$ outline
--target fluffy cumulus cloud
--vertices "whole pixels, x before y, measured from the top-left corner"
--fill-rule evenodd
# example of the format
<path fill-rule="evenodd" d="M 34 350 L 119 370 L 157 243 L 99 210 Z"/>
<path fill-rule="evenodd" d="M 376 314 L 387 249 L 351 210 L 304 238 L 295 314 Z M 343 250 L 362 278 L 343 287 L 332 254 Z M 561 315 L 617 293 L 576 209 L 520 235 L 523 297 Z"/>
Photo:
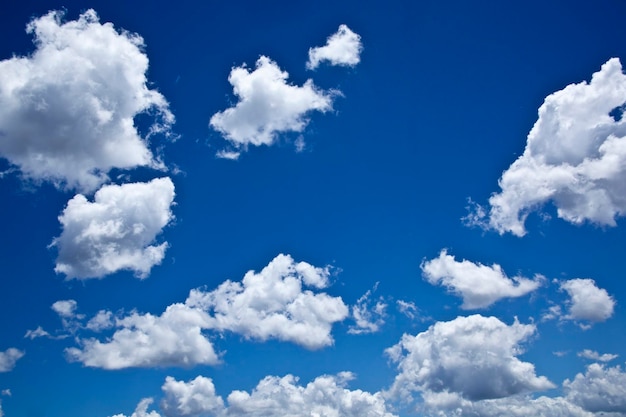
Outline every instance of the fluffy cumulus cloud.
<path fill-rule="evenodd" d="M 333 344 L 331 333 L 333 323 L 344 320 L 348 315 L 348 308 L 340 297 L 333 297 L 325 293 L 315 293 L 302 287 L 307 286 L 324 289 L 328 284 L 329 268 L 317 268 L 305 262 L 295 262 L 291 256 L 280 254 L 259 272 L 248 271 L 241 282 L 226 281 L 213 291 L 192 290 L 186 304 L 207 311 L 211 314 L 209 327 L 219 331 L 230 331 L 251 339 L 264 340 L 272 338 L 295 343 L 311 349 L 317 349 Z"/>
<path fill-rule="evenodd" d="M 619 415 L 626 415 L 626 374 L 619 366 L 607 368 L 603 365 L 595 363 L 588 366 L 585 374 L 577 374 L 573 381 L 567 380 L 564 383 L 564 387 L 567 393 L 567 399 L 576 404 L 589 411 L 595 412 L 614 413 L 622 413 Z"/>
<path fill-rule="evenodd" d="M 462 309 L 476 309 L 488 307 L 500 299 L 508 297 L 520 297 L 538 288 L 541 283 L 540 276 L 533 280 L 521 277 L 508 278 L 497 263 L 491 266 L 474 263 L 466 260 L 458 261 L 452 256 L 447 254 L 447 250 L 441 250 L 439 257 L 422 263 L 421 268 L 424 276 L 428 282 L 434 285 L 441 284 L 454 293 L 461 296 L 463 300 Z"/>
<path fill-rule="evenodd" d="M 57 185 L 87 191 L 93 190 L 107 180 L 107 172 L 113 168 L 130 168 L 140 166 L 161 166 L 148 147 L 146 138 L 141 136 L 134 123 L 135 116 L 148 111 L 157 117 L 150 131 L 168 131 L 174 119 L 163 96 L 158 92 L 147 87 L 146 71 L 148 67 L 148 58 L 142 50 L 144 42 L 140 36 L 123 31 L 119 32 L 109 23 L 101 24 L 94 10 L 88 10 L 75 21 L 62 22 L 63 12 L 53 12 L 32 21 L 26 31 L 34 36 L 36 49 L 29 57 L 13 57 L 0 62 L 0 155 L 19 168 L 24 176 L 32 179 L 51 181 Z"/>
<path fill-rule="evenodd" d="M 487 225 L 500 233 L 510 232 L 521 237 L 526 233 L 525 222 L 527 215 L 550 201 L 556 206 L 558 217 L 575 224 L 580 224 L 586 221 L 601 225 L 614 226 L 616 217 L 626 214 L 626 119 L 620 116 L 626 100 L 626 78 L 618 58 L 608 60 L 592 77 L 591 81 L 572 84 L 563 89 L 548 96 L 540 108 L 538 119 L 529 134 L 524 152 L 502 175 L 499 181 L 501 191 L 491 196 L 489 213 L 480 209 L 468 217 L 469 221 L 480 222 L 481 215 L 488 216 Z"/>
<path fill-rule="evenodd" d="M 153 180 L 147 183 L 131 183 L 120 185 L 105 185 L 97 191 L 92 202 L 80 193 L 70 200 L 59 219 L 63 229 L 61 235 L 53 240 L 53 245 L 59 250 L 55 271 L 66 275 L 68 279 L 100 278 L 121 270 L 132 270 L 139 278 L 145 278 L 153 266 L 160 264 L 163 259 L 168 246 L 167 241 L 156 245 L 155 240 L 162 230 L 173 218 L 171 210 L 175 193 L 172 181 L 166 177 Z"/>
<path fill-rule="evenodd" d="M 221 397 L 216 394 L 214 384 L 210 378 L 199 376 L 188 382 L 178 381 L 172 377 L 168 376 L 162 387 L 165 396 L 161 403 L 161 408 L 165 416 L 170 417 L 203 416 L 216 416 L 222 414 L 224 410 L 224 403 Z"/>
<path fill-rule="evenodd" d="M 229 76 L 229 81 L 239 101 L 235 106 L 213 115 L 210 120 L 210 125 L 224 136 L 237 150 L 246 149 L 248 145 L 270 145 L 274 143 L 278 134 L 285 132 L 302 132 L 308 123 L 308 114 L 313 111 L 326 112 L 332 108 L 332 94 L 319 90 L 310 79 L 301 86 L 287 84 L 288 73 L 281 70 L 278 65 L 267 57 L 261 56 L 256 63 L 256 68 L 251 71 L 245 66 L 233 68 Z M 235 160 L 239 151 L 221 151 L 220 156 Z"/>
<path fill-rule="evenodd" d="M 536 376 L 533 364 L 518 360 L 517 356 L 522 353 L 521 344 L 535 333 L 535 326 L 521 324 L 517 320 L 510 326 L 493 317 L 484 317 L 480 315 L 473 315 L 468 317 L 460 317 L 448 322 L 438 322 L 425 331 L 415 336 L 404 334 L 400 342 L 386 351 L 392 360 L 398 364 L 399 371 L 389 392 L 394 397 L 411 399 L 413 392 L 457 394 L 467 400 L 473 401 L 500 398 L 522 393 L 553 388 L 553 384 L 543 376 Z"/>
<path fill-rule="evenodd" d="M 113 326 L 115 333 L 104 341 L 93 338 L 81 339 L 79 347 L 73 347 L 66 350 L 69 360 L 81 362 L 87 366 L 109 369 L 117 369 L 133 367 L 190 366 L 198 364 L 215 364 L 219 362 L 219 358 L 207 333 L 233 332 L 249 339 L 261 340 L 274 339 L 292 342 L 310 349 L 320 348 L 333 344 L 331 333 L 333 324 L 348 317 L 348 308 L 340 298 L 302 288 L 306 286 L 320 289 L 329 285 L 329 269 L 317 267 L 305 262 L 296 262 L 288 255 L 280 254 L 259 272 L 248 271 L 241 282 L 226 281 L 212 291 L 197 289 L 191 291 L 185 303 L 172 304 L 160 315 L 133 313 L 124 317 L 117 317 L 112 325 L 111 312 L 100 312 L 88 322 L 99 330 Z"/>
<path fill-rule="evenodd" d="M 309 59 L 306 65 L 308 69 L 315 69 L 323 62 L 327 62 L 332 65 L 349 66 L 353 67 L 360 62 L 360 54 L 363 48 L 360 36 L 349 29 L 346 25 L 341 24 L 337 32 L 329 37 L 325 46 L 320 47 L 309 48 Z"/>
<path fill-rule="evenodd" d="M 209 320 L 208 315 L 201 310 L 178 303 L 170 306 L 159 316 L 134 312 L 126 317 L 117 319 L 115 324 L 116 330 L 110 338 L 103 342 L 93 338 L 83 339 L 81 348 L 73 347 L 65 350 L 69 361 L 78 361 L 87 366 L 108 369 L 120 369 L 134 367 L 155 367 L 172 366 L 187 367 L 198 364 L 217 364 L 219 360 L 212 343 L 203 333 Z"/>
<path fill-rule="evenodd" d="M 233 390 L 227 398 L 227 406 L 221 397 L 216 394 L 212 379 L 200 376 L 188 382 L 178 381 L 168 376 L 162 388 L 165 396 L 161 402 L 162 413 L 167 417 L 320 417 L 394 417 L 380 393 L 371 393 L 360 390 L 350 390 L 346 384 L 355 377 L 350 372 L 343 372 L 336 375 L 326 375 L 318 377 L 304 386 L 291 374 L 283 377 L 269 376 L 263 378 L 251 392 Z M 143 399 L 131 417 L 158 417 L 157 412 L 146 413 L 152 399 Z M 113 417 L 125 417 L 121 414 Z"/>
<path fill-rule="evenodd" d="M 0 351 L 0 372 L 7 372 L 11 371 L 15 367 L 16 363 L 20 358 L 24 356 L 24 352 L 19 350 L 15 348 L 10 348 L 4 351 L 5 352 Z"/>
<path fill-rule="evenodd" d="M 592 417 L 595 415 L 562 397 L 548 397 L 542 396 L 537 398 L 521 395 L 497 399 L 477 401 L 471 401 L 464 399 L 457 394 L 445 393 L 429 393 L 424 396 L 423 413 L 427 416 L 450 417 L 498 417 L 502 416 L 523 417 L 529 416 L 542 417 Z"/>
<path fill-rule="evenodd" d="M 560 284 L 560 288 L 568 293 L 570 299 L 568 302 L 568 314 L 562 318 L 578 321 L 597 322 L 605 321 L 613 315 L 615 302 L 605 289 L 597 287 L 594 280 L 590 279 L 573 279 L 565 281 Z"/>

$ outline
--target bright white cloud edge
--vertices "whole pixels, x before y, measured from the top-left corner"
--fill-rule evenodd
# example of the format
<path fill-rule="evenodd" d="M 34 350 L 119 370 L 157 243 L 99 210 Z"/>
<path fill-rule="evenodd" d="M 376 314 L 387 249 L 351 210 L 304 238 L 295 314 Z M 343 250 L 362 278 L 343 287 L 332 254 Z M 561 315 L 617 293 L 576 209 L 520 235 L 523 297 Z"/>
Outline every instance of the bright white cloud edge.
<path fill-rule="evenodd" d="M 355 67 L 360 61 L 360 54 L 363 49 L 360 36 L 352 31 L 344 24 L 339 26 L 338 31 L 329 37 L 325 46 L 309 48 L 309 58 L 306 65 L 307 69 L 314 70 L 323 62 L 327 62 L 332 65 Z"/>
<path fill-rule="evenodd" d="M 58 251 L 55 272 L 64 274 L 67 279 L 80 279 L 99 278 L 123 270 L 133 271 L 138 278 L 146 278 L 154 266 L 160 264 L 164 258 L 168 242 L 155 243 L 156 238 L 173 219 L 171 208 L 175 196 L 174 185 L 169 177 L 155 179 L 146 183 L 130 183 L 119 185 L 105 185 L 96 192 L 92 203 L 84 195 L 78 194 L 69 201 L 59 219 L 63 229 L 61 235 L 53 240 L 52 244 Z"/>
<path fill-rule="evenodd" d="M 504 298 L 521 297 L 537 289 L 541 284 L 543 278 L 539 276 L 533 280 L 518 276 L 511 278 L 507 277 L 500 265 L 496 264 L 489 266 L 465 260 L 458 261 L 444 249 L 440 253 L 438 258 L 422 262 L 421 267 L 424 276 L 429 283 L 433 285 L 439 284 L 445 286 L 452 292 L 461 296 L 463 300 L 462 309 L 477 309 L 486 308 Z"/>
<path fill-rule="evenodd" d="M 493 194 L 489 200 L 490 211 L 478 206 L 464 219 L 470 223 L 493 229 L 502 234 L 509 232 L 518 236 L 526 234 L 525 222 L 528 215 L 550 201 L 556 206 L 558 217 L 574 224 L 589 222 L 603 226 L 616 226 L 616 218 L 626 214 L 626 118 L 620 118 L 611 113 L 626 103 L 626 79 L 619 58 L 612 58 L 603 65 L 599 71 L 593 74 L 591 81 L 572 84 L 548 96 L 539 109 L 539 117 L 529 134 L 524 152 L 502 175 L 499 180 L 500 192 Z"/>
<path fill-rule="evenodd" d="M 125 169 L 144 166 L 162 169 L 164 165 L 149 151 L 147 138 L 140 136 L 133 119 L 139 114 L 148 112 L 155 120 L 148 134 L 159 132 L 169 134 L 174 118 L 165 99 L 158 91 L 148 88 L 145 74 L 148 68 L 148 59 L 143 51 L 144 41 L 139 35 L 116 30 L 111 23 L 100 23 L 96 11 L 89 9 L 76 20 L 63 22 L 63 12 L 53 11 L 31 21 L 27 27 L 27 32 L 35 36 L 36 51 L 27 57 L 14 57 L 0 61 L 0 123 L 1 129 L 0 155 L 19 168 L 25 177 L 37 181 L 49 181 L 60 187 L 89 192 L 108 180 L 107 172 L 113 168 Z"/>

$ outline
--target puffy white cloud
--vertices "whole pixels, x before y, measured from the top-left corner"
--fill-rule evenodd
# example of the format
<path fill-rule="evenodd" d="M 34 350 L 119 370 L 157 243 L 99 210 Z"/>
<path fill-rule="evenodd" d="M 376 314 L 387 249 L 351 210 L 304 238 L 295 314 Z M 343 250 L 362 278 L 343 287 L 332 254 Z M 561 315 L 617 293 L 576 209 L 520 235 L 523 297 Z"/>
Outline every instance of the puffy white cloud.
<path fill-rule="evenodd" d="M 77 301 L 69 299 L 71 300 L 61 300 L 56 302 L 52 304 L 51 308 L 62 318 L 69 319 L 74 317 L 77 306 Z"/>
<path fill-rule="evenodd" d="M 465 260 L 459 262 L 452 256 L 447 254 L 447 250 L 442 250 L 438 258 L 423 262 L 421 266 L 424 276 L 431 285 L 443 284 L 451 291 L 463 298 L 462 309 L 475 309 L 488 307 L 500 299 L 508 297 L 520 297 L 538 288 L 543 278 L 539 277 L 533 280 L 517 276 L 512 278 L 507 277 L 498 263 L 490 266 L 475 263 Z"/>
<path fill-rule="evenodd" d="M 191 306 L 200 308 L 211 313 L 209 327 L 219 331 L 230 331 L 252 339 L 265 340 L 272 338 L 292 342 L 311 349 L 316 349 L 333 344 L 331 333 L 332 324 L 347 318 L 348 308 L 339 297 L 332 297 L 325 293 L 314 293 L 310 290 L 303 290 L 303 285 L 322 288 L 328 285 L 328 268 L 315 268 L 306 262 L 296 263 L 291 256 L 280 254 L 258 273 L 254 271 L 248 271 L 241 282 L 226 281 L 213 291 L 192 290 L 186 303 Z"/>
<path fill-rule="evenodd" d="M 564 318 L 578 321 L 581 320 L 592 322 L 599 322 L 604 321 L 611 317 L 613 313 L 615 302 L 605 289 L 598 288 L 593 279 L 573 279 L 561 282 L 560 287 L 567 292 L 570 298 L 568 303 L 569 307 L 569 313 Z"/>
<path fill-rule="evenodd" d="M 104 310 L 100 310 L 96 315 L 88 321 L 85 327 L 90 330 L 97 332 L 110 328 L 114 326 L 113 318 L 113 314 L 109 311 Z"/>
<path fill-rule="evenodd" d="M 287 84 L 288 73 L 281 70 L 278 65 L 267 57 L 262 56 L 257 60 L 255 69 L 251 72 L 245 65 L 233 68 L 229 76 L 229 81 L 239 101 L 235 106 L 213 115 L 210 120 L 210 125 L 224 136 L 238 151 L 220 151 L 219 156 L 236 159 L 240 150 L 245 150 L 248 145 L 272 145 L 278 134 L 285 132 L 302 132 L 308 123 L 307 114 L 313 111 L 326 112 L 332 108 L 332 94 L 319 90 L 310 79 L 301 86 Z"/>
<path fill-rule="evenodd" d="M 546 417 L 594 417 L 593 413 L 589 412 L 561 397 L 547 397 L 543 396 L 536 398 L 520 395 L 510 397 L 472 402 L 464 399 L 457 394 L 452 394 L 447 392 L 437 393 L 424 393 L 424 410 L 426 416 L 457 417 L 498 417 L 502 416 L 523 417 L 529 416 Z"/>
<path fill-rule="evenodd" d="M 221 397 L 216 394 L 214 384 L 210 378 L 199 376 L 188 382 L 180 381 L 168 376 L 162 387 L 165 397 L 161 402 L 161 408 L 166 417 L 203 416 L 216 416 L 221 415 L 224 411 L 224 403 Z"/>
<path fill-rule="evenodd" d="M 61 235 L 53 240 L 52 245 L 58 248 L 58 255 L 55 271 L 66 275 L 68 279 L 102 278 L 106 275 L 122 270 L 132 270 L 139 279 L 147 277 L 152 267 L 161 263 L 168 246 L 167 242 L 155 244 L 156 237 L 173 218 L 171 210 L 174 197 L 174 185 L 170 179 L 166 177 L 153 180 L 147 183 L 129 183 L 121 185 L 105 185 L 96 192 L 92 203 L 86 197 L 80 194 L 71 199 L 59 218 L 63 228 Z"/>
<path fill-rule="evenodd" d="M 295 343 L 310 349 L 317 349 L 334 343 L 331 333 L 333 323 L 345 319 L 348 314 L 348 308 L 339 297 L 332 297 L 325 293 L 314 293 L 310 290 L 304 290 L 303 285 L 319 288 L 329 285 L 329 269 L 315 267 L 305 262 L 296 262 L 288 255 L 280 254 L 258 273 L 249 270 L 241 282 L 226 281 L 210 292 L 198 289 L 191 290 L 185 303 L 172 304 L 159 316 L 134 312 L 128 316 L 115 319 L 115 333 L 104 342 L 93 338 L 80 340 L 81 346 L 66 349 L 68 359 L 81 362 L 87 366 L 114 369 L 133 367 L 190 366 L 198 364 L 217 364 L 219 359 L 206 333 L 230 331 L 250 339 L 265 340 L 272 338 Z M 108 312 L 100 312 L 96 317 L 102 316 L 104 323 L 109 316 Z"/>
<path fill-rule="evenodd" d="M 23 357 L 25 353 L 15 348 L 9 348 L 3 352 L 0 350 L 0 372 L 8 372 L 12 370 L 15 366 L 17 361 L 22 357 Z"/>
<path fill-rule="evenodd" d="M 148 408 L 153 402 L 153 398 L 145 398 L 140 401 L 132 415 L 129 417 L 161 417 L 160 414 L 155 411 L 148 412 Z M 111 417 L 127 417 L 123 414 L 117 414 Z"/>
<path fill-rule="evenodd" d="M 341 24 L 337 32 L 329 37 L 325 46 L 320 47 L 309 48 L 309 59 L 306 65 L 308 69 L 316 69 L 322 61 L 326 61 L 333 65 L 349 66 L 353 67 L 360 62 L 360 54 L 363 48 L 360 36 L 352 31 L 344 24 Z"/>
<path fill-rule="evenodd" d="M 548 96 L 539 109 L 539 117 L 529 134 L 524 152 L 502 175 L 499 181 L 501 192 L 492 195 L 489 200 L 490 208 L 487 225 L 501 233 L 509 232 L 522 237 L 526 232 L 524 224 L 528 214 L 550 201 L 556 206 L 559 217 L 576 225 L 587 221 L 600 225 L 615 226 L 615 217 L 626 214 L 626 119 L 613 112 L 626 103 L 626 79 L 619 59 L 613 57 L 601 67 L 600 71 L 593 74 L 591 81 L 573 84 Z M 470 214 L 466 219 L 475 223 L 485 222 L 480 210 Z"/>
<path fill-rule="evenodd" d="M 346 382 L 354 377 L 349 371 L 333 376 L 321 376 L 304 386 L 298 385 L 298 379 L 291 375 L 287 375 L 281 378 L 273 376 L 269 376 L 260 381 L 252 392 L 234 391 L 227 398 L 229 406 L 227 415 L 235 417 L 308 417 L 312 416 L 345 417 L 390 417 L 394 416 L 388 409 L 384 399 L 380 393 L 373 394 L 360 390 L 349 390 L 346 386 Z"/>
<path fill-rule="evenodd" d="M 619 366 L 607 368 L 600 364 L 595 363 L 588 366 L 585 374 L 577 374 L 573 381 L 567 380 L 563 384 L 567 394 L 567 399 L 589 411 L 596 412 L 613 412 L 626 414 L 626 374 Z"/>
<path fill-rule="evenodd" d="M 160 166 L 135 126 L 134 119 L 138 114 L 149 112 L 157 118 L 151 130 L 167 132 L 174 119 L 163 96 L 159 92 L 148 88 L 145 74 L 148 67 L 148 59 L 143 50 L 143 39 L 138 35 L 123 31 L 119 33 L 111 23 L 101 24 L 95 11 L 87 10 L 78 20 L 62 23 L 63 12 L 54 11 L 32 21 L 27 27 L 27 32 L 35 36 L 36 51 L 27 57 L 13 57 L 0 62 L 0 155 L 18 167 L 24 176 L 37 180 L 51 181 L 58 186 L 91 191 L 107 180 L 107 172 L 113 168 L 131 168 L 139 166 Z"/>
<path fill-rule="evenodd" d="M 369 290 L 362 296 L 358 299 L 356 304 L 352 306 L 352 316 L 355 321 L 355 325 L 349 328 L 348 333 L 353 334 L 362 334 L 378 332 L 385 321 L 386 311 L 387 305 L 381 296 L 375 301 L 371 300 L 372 293 L 376 290 L 378 283 L 376 283 L 373 290 Z"/>
<path fill-rule="evenodd" d="M 493 317 L 484 317 L 480 315 L 474 315 L 467 317 L 460 317 L 448 322 L 438 322 L 416 336 L 404 334 L 400 342 L 386 351 L 392 360 L 398 364 L 399 371 L 389 392 L 391 396 L 410 399 L 413 392 L 455 393 L 471 401 L 499 398 L 532 391 L 552 388 L 555 386 L 543 376 L 536 376 L 534 366 L 530 363 L 520 361 L 516 356 L 523 352 L 520 344 L 535 333 L 535 326 L 521 324 L 516 320 L 512 325 L 508 325 Z"/>
<path fill-rule="evenodd" d="M 133 313 L 116 321 L 117 330 L 105 343 L 93 338 L 83 339 L 81 348 L 72 347 L 65 350 L 69 360 L 82 362 L 85 366 L 109 369 L 119 369 L 133 367 L 152 367 L 175 366 L 187 367 L 198 364 L 217 364 L 219 359 L 210 340 L 202 333 L 208 326 L 209 316 L 201 310 L 178 303 L 171 305 L 159 316 Z"/>
<path fill-rule="evenodd" d="M 614 354 L 599 354 L 598 352 L 587 349 L 584 350 L 578 353 L 578 356 L 581 357 L 595 361 L 606 362 L 612 361 L 612 360 L 617 358 L 620 355 Z"/>

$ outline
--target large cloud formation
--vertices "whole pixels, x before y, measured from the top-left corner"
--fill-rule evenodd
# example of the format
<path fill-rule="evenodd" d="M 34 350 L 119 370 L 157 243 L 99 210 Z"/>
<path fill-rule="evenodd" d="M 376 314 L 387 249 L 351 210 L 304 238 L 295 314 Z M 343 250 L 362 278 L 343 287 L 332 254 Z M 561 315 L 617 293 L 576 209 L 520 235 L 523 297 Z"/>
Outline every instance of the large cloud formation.
<path fill-rule="evenodd" d="M 350 372 L 343 372 L 336 375 L 319 376 L 305 386 L 298 384 L 298 379 L 291 374 L 283 377 L 267 376 L 261 380 L 251 393 L 244 391 L 233 391 L 227 396 L 227 406 L 221 397 L 216 395 L 212 379 L 200 376 L 188 382 L 178 381 L 168 376 L 162 388 L 166 396 L 160 404 L 165 416 L 170 417 L 304 417 L 318 416 L 365 417 L 393 417 L 380 393 L 373 394 L 360 390 L 349 390 L 346 383 L 355 377 Z M 152 399 L 143 399 L 132 416 L 137 417 L 143 416 L 156 417 L 160 416 L 155 410 L 147 414 L 147 407 Z M 114 417 L 124 417 L 121 413 Z"/>
<path fill-rule="evenodd" d="M 493 317 L 484 317 L 478 314 L 466 317 L 460 317 L 448 322 L 438 322 L 425 331 L 415 336 L 404 334 L 400 342 L 386 351 L 392 360 L 398 364 L 399 371 L 389 392 L 393 397 L 412 398 L 412 392 L 433 393 L 453 393 L 471 401 L 500 398 L 522 393 L 553 388 L 553 384 L 543 376 L 536 376 L 534 366 L 530 363 L 520 361 L 517 356 L 523 352 L 520 344 L 533 335 L 536 327 L 531 324 L 525 325 L 516 321 L 510 326 Z"/>
<path fill-rule="evenodd" d="M 352 67 L 360 63 L 360 54 L 363 48 L 360 36 L 352 31 L 345 25 L 345 24 L 341 24 L 337 32 L 329 37 L 325 46 L 320 47 L 309 48 L 309 59 L 306 65 L 307 68 L 312 70 L 317 68 L 321 62 L 328 61 L 331 65 L 348 66 Z"/>
<path fill-rule="evenodd" d="M 245 65 L 233 68 L 228 79 L 239 101 L 235 106 L 213 115 L 210 120 L 210 125 L 224 136 L 238 150 L 245 150 L 248 145 L 270 145 L 274 143 L 277 134 L 285 132 L 302 132 L 308 123 L 307 114 L 313 111 L 326 112 L 332 108 L 332 94 L 319 90 L 310 79 L 301 86 L 287 84 L 288 73 L 281 70 L 276 63 L 263 55 L 257 60 L 255 69 L 251 72 Z M 227 151 L 217 155 L 234 159 L 238 156 L 238 152 Z"/>
<path fill-rule="evenodd" d="M 52 245 L 57 247 L 58 253 L 55 271 L 66 275 L 68 279 L 101 278 L 106 275 L 122 270 L 132 270 L 137 277 L 144 278 L 148 275 L 152 267 L 161 263 L 168 245 L 166 241 L 155 245 L 155 240 L 162 230 L 173 218 L 171 210 L 174 197 L 174 185 L 170 179 L 166 177 L 153 180 L 147 183 L 131 183 L 120 185 L 105 185 L 95 193 L 94 202 L 89 202 L 86 197 L 80 194 L 71 199 L 59 218 L 63 230 L 60 236 L 55 238 Z"/>
<path fill-rule="evenodd" d="M 525 221 L 528 214 L 550 201 L 556 206 L 558 217 L 574 224 L 580 224 L 587 221 L 600 225 L 615 226 L 615 218 L 626 214 L 626 119 L 621 116 L 626 99 L 626 79 L 619 59 L 613 57 L 603 65 L 599 71 L 593 74 L 591 81 L 573 84 L 548 96 L 539 110 L 539 117 L 529 134 L 524 152 L 502 175 L 499 181 L 501 192 L 491 195 L 487 226 L 501 233 L 509 232 L 522 237 L 526 232 Z M 480 209 L 471 215 L 468 220 L 476 222 L 485 212 Z"/>
<path fill-rule="evenodd" d="M 428 282 L 434 285 L 439 284 L 446 286 L 449 290 L 461 296 L 463 300 L 462 309 L 476 309 L 488 307 L 500 299 L 508 297 L 519 297 L 527 294 L 538 288 L 541 282 L 541 277 L 534 280 L 521 277 L 507 278 L 499 264 L 489 266 L 478 264 L 465 260 L 459 262 L 452 256 L 447 254 L 447 250 L 441 250 L 439 257 L 422 263 L 421 268 L 424 276 Z"/>
<path fill-rule="evenodd" d="M 206 332 L 230 332 L 241 335 L 245 338 L 263 341 L 273 339 L 291 342 L 310 349 L 318 349 L 332 344 L 331 325 L 348 317 L 348 309 L 341 298 L 303 288 L 304 286 L 320 289 L 329 285 L 329 268 L 319 268 L 304 262 L 296 262 L 288 255 L 280 254 L 259 272 L 248 271 L 241 282 L 226 281 L 212 291 L 196 289 L 191 291 L 185 303 L 172 304 L 159 316 L 134 312 L 126 317 L 116 318 L 114 334 L 104 342 L 94 338 L 82 339 L 80 348 L 74 347 L 66 350 L 69 360 L 81 362 L 87 366 L 111 369 L 134 367 L 191 366 L 197 364 L 215 364 L 220 361 Z"/>
<path fill-rule="evenodd" d="M 626 415 L 626 374 L 619 366 L 608 368 L 600 364 L 595 363 L 588 366 L 585 374 L 577 374 L 573 381 L 566 380 L 563 385 L 567 392 L 567 399 L 576 404 L 589 411 L 601 413 L 622 413 L 619 415 Z"/>
<path fill-rule="evenodd" d="M 174 119 L 163 96 L 158 92 L 147 87 L 146 73 L 149 60 L 142 50 L 143 40 L 140 36 L 124 31 L 118 32 L 111 23 L 101 24 L 95 11 L 88 10 L 76 20 L 62 23 L 63 12 L 54 11 L 32 21 L 27 27 L 27 32 L 34 35 L 36 51 L 28 57 L 13 57 L 0 62 L 0 155 L 19 168 L 25 177 L 37 180 L 52 181 L 56 186 L 91 191 L 107 180 L 107 172 L 113 168 L 131 168 L 139 166 L 161 166 L 147 146 L 147 140 L 139 134 L 134 122 L 135 116 L 148 111 L 157 118 L 150 130 L 167 132 Z"/>

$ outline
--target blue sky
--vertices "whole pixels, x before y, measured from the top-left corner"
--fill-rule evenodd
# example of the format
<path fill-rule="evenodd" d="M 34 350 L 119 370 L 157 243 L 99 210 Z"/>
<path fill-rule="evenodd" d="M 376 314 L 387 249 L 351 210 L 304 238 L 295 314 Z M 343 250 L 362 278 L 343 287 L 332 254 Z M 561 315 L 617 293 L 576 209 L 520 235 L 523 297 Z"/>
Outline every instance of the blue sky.
<path fill-rule="evenodd" d="M 0 257 L 0 416 L 126 417 L 321 416 L 626 416 L 626 328 L 625 303 L 626 121 L 621 116 L 626 99 L 624 4 L 618 1 L 482 2 L 182 2 L 74 2 L 24 1 L 0 6 L 0 214 L 4 220 Z"/>

